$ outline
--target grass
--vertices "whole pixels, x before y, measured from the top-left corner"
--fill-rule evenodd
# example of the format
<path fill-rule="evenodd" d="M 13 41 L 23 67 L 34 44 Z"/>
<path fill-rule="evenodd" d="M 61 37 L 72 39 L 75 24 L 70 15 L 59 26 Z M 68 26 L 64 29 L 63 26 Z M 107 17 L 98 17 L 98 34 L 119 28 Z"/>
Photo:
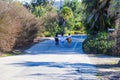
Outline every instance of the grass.
<path fill-rule="evenodd" d="M 3 53 L 1 57 L 12 56 L 14 55 L 9 53 L 4 53 L 4 55 Z"/>
<path fill-rule="evenodd" d="M 1 53 L 0 57 L 4 57 L 17 55 L 22 54 L 24 53 L 19 50 L 15 50 L 15 51 L 7 53 L 3 52 Z"/>

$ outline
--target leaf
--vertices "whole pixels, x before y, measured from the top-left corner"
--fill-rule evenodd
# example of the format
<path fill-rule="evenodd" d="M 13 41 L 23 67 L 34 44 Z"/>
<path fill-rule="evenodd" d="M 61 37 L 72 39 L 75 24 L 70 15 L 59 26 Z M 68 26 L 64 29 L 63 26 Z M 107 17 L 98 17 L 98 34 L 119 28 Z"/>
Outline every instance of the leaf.
<path fill-rule="evenodd" d="M 93 22 L 91 27 L 92 29 L 95 25 L 95 22 Z"/>
<path fill-rule="evenodd" d="M 93 19 L 94 15 L 95 14 L 92 14 L 88 17 L 87 22 L 88 23 Z"/>
<path fill-rule="evenodd" d="M 99 13 L 97 15 L 96 13 L 95 19 L 95 23 L 97 21 L 99 17 Z"/>
<path fill-rule="evenodd" d="M 99 7 L 99 9 L 101 9 L 106 6 L 107 0 L 104 1 L 104 3 L 103 1 Z"/>

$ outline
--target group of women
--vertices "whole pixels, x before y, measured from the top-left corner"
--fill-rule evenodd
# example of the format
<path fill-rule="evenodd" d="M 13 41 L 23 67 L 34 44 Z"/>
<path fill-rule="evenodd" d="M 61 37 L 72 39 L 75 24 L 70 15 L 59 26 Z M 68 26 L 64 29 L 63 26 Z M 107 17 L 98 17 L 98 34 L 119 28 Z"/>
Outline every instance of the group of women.
<path fill-rule="evenodd" d="M 58 33 L 56 33 L 55 38 L 55 44 L 58 45 L 60 44 L 58 43 L 63 44 L 64 44 L 67 39 L 68 44 L 69 46 L 72 41 L 72 39 L 70 34 L 70 32 L 66 38 L 62 32 L 61 36 L 58 36 Z"/>

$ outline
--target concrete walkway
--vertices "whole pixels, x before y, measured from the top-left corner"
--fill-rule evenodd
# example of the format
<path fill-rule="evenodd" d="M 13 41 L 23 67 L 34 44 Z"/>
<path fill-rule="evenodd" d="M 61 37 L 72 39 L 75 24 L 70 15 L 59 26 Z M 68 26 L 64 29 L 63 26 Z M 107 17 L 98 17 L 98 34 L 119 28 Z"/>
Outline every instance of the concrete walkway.
<path fill-rule="evenodd" d="M 45 42 L 41 42 L 35 45 L 29 49 L 24 52 L 26 52 L 29 54 L 15 56 L 7 57 L 0 58 L 0 71 L 1 75 L 0 76 L 0 80 L 98 80 L 96 76 L 97 72 L 96 68 L 93 66 L 89 59 L 87 55 L 83 53 L 82 48 L 82 42 L 84 41 L 85 37 L 86 36 L 82 36 L 78 35 L 76 36 L 72 36 L 72 42 L 69 47 L 66 41 L 62 46 L 60 45 L 56 46 L 53 39 L 44 41 Z"/>

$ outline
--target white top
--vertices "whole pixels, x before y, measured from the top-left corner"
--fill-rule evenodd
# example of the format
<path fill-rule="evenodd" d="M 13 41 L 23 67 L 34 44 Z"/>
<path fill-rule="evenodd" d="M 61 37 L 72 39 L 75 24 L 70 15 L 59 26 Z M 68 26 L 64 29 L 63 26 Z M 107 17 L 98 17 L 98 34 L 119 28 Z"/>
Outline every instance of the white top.
<path fill-rule="evenodd" d="M 61 42 L 64 42 L 65 41 L 65 37 L 63 36 L 61 36 L 60 39 Z"/>

